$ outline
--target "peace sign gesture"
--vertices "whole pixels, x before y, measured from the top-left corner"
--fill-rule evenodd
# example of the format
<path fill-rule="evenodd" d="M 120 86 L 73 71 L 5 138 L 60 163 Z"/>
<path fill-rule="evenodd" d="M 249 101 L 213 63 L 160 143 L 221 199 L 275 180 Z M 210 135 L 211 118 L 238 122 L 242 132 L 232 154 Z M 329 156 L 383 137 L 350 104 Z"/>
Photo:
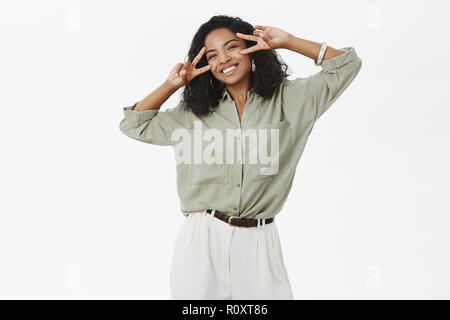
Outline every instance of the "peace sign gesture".
<path fill-rule="evenodd" d="M 177 63 L 173 68 L 168 76 L 167 81 L 173 85 L 174 87 L 179 88 L 186 84 L 198 75 L 208 71 L 211 69 L 211 65 L 207 65 L 201 68 L 197 69 L 195 67 L 200 60 L 205 51 L 205 47 L 203 47 L 198 54 L 191 63 L 189 59 L 184 63 Z"/>
<path fill-rule="evenodd" d="M 239 52 L 242 54 L 246 54 L 260 50 L 268 50 L 273 49 L 284 48 L 287 43 L 291 34 L 281 29 L 269 26 L 257 25 L 253 27 L 260 30 L 256 30 L 252 33 L 255 35 L 248 35 L 240 33 L 236 33 L 237 36 L 244 39 L 257 42 L 257 44 L 250 47 Z"/>

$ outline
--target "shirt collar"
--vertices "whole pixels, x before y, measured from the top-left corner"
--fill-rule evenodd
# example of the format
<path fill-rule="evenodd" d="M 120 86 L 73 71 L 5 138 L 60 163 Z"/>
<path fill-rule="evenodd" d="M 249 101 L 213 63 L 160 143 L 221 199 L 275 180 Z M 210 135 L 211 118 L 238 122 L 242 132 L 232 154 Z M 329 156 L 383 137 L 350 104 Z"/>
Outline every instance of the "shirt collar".
<path fill-rule="evenodd" d="M 228 100 L 232 101 L 231 96 L 228 91 L 226 87 L 225 87 L 224 91 L 222 95 L 222 100 Z M 254 88 L 252 88 L 248 90 L 247 94 L 247 98 L 257 95 L 259 95 L 255 92 Z"/>

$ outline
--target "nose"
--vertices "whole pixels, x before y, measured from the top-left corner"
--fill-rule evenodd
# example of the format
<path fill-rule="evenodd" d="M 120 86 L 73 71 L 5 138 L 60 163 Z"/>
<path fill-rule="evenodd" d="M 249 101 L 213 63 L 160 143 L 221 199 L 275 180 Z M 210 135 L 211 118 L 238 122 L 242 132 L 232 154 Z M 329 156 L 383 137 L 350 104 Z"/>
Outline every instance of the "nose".
<path fill-rule="evenodd" d="M 227 53 L 221 54 L 223 53 L 219 53 L 219 61 L 221 66 L 226 65 L 230 59 Z"/>

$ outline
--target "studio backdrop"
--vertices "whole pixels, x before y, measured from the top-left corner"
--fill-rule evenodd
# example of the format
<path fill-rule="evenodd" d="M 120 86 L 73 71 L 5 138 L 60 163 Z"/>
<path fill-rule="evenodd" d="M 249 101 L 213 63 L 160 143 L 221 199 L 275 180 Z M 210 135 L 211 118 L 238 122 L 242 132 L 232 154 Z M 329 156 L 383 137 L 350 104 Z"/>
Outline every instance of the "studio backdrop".
<path fill-rule="evenodd" d="M 194 32 L 211 17 L 220 14 L 239 17 L 255 25 L 275 26 L 301 38 L 338 48 L 353 47 L 362 61 L 362 68 L 356 78 L 315 124 L 297 167 L 291 190 L 282 210 L 276 217 L 285 262 L 295 299 L 385 299 L 450 298 L 450 153 L 448 55 L 448 5 L 441 1 L 323 1 L 319 2 L 267 1 L 188 2 L 172 1 L 24 1 L 2 1 L 0 8 L 0 88 L 1 171 L 0 178 L 0 298 L 8 299 L 169 299 L 170 266 L 177 234 L 184 220 L 177 192 L 176 162 L 173 148 L 143 143 L 129 138 L 118 129 L 125 108 L 142 99 L 165 81 L 174 65 L 185 62 Z M 275 49 L 290 69 L 289 79 L 312 76 L 322 70 L 312 59 L 287 49 Z M 184 91 L 181 87 L 160 108 L 165 111 L 178 105 Z"/>

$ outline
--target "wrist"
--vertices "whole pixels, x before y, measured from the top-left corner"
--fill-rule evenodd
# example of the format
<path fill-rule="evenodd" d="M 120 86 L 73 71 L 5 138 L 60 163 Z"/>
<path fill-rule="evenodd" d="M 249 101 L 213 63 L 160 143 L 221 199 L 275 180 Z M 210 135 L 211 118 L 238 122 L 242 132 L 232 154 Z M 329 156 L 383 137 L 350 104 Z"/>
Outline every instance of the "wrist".
<path fill-rule="evenodd" d="M 289 33 L 287 38 L 286 41 L 282 44 L 282 48 L 290 50 L 292 50 L 292 46 L 291 46 L 296 37 L 293 35 Z"/>
<path fill-rule="evenodd" d="M 170 82 L 171 81 L 166 80 L 166 82 L 165 80 L 162 86 L 166 88 L 166 89 L 172 93 L 176 92 L 179 88 L 180 87 L 177 87 Z"/>

